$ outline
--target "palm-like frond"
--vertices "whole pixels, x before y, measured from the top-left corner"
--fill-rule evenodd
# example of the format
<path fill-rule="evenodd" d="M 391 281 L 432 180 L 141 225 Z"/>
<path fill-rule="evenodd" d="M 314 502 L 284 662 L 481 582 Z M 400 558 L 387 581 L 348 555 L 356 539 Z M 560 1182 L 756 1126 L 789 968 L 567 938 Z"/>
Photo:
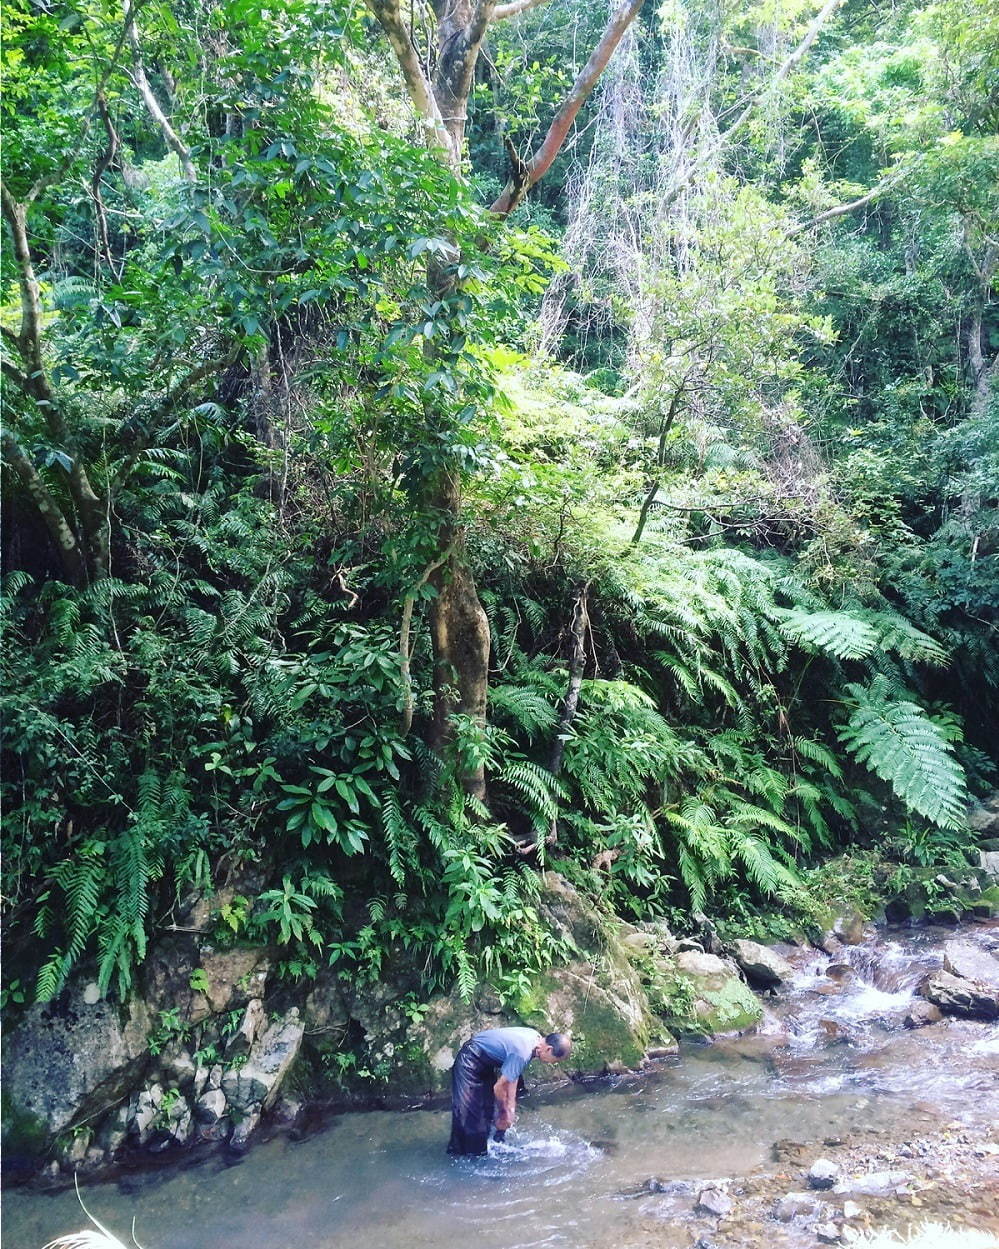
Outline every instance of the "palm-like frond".
<path fill-rule="evenodd" d="M 954 755 L 942 729 L 913 701 L 891 698 L 889 683 L 882 676 L 876 676 L 867 687 L 849 683 L 846 688 L 853 705 L 849 721 L 838 731 L 840 739 L 859 762 L 867 766 L 890 785 L 906 806 L 942 827 L 952 828 L 960 826 L 966 809 L 967 793 L 964 772 Z"/>

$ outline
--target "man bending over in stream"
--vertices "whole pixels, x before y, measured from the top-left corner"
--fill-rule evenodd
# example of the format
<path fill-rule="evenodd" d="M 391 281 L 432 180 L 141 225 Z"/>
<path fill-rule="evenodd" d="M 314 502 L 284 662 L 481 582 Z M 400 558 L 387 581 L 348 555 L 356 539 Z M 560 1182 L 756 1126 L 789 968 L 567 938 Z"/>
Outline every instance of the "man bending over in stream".
<path fill-rule="evenodd" d="M 518 1086 L 524 1067 L 535 1058 L 546 1064 L 556 1063 L 567 1057 L 571 1049 L 571 1041 L 565 1034 L 553 1033 L 544 1037 L 533 1029 L 521 1027 L 487 1029 L 473 1036 L 459 1051 L 452 1072 L 452 1127 L 448 1150 L 451 1155 L 481 1155 L 486 1153 L 490 1128 L 494 1120 L 498 1139 L 511 1126 L 515 1118 Z"/>

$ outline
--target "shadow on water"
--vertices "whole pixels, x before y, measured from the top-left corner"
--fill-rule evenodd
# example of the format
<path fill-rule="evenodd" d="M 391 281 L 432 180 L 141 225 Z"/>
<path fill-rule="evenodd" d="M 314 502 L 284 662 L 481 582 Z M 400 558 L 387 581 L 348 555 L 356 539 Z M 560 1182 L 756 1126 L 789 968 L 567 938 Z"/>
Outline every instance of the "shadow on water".
<path fill-rule="evenodd" d="M 844 1137 L 873 1128 L 904 1131 L 927 1130 L 947 1121 L 987 1122 L 999 1069 L 999 1028 L 954 1019 L 912 1032 L 902 1025 L 915 986 L 927 969 L 939 965 L 941 933 L 884 934 L 874 945 L 850 949 L 838 967 L 823 955 L 803 955 L 795 985 L 773 1003 L 766 1034 L 685 1047 L 680 1060 L 650 1070 L 644 1077 L 526 1099 L 517 1127 L 483 1159 L 449 1159 L 445 1154 L 447 1112 L 347 1114 L 297 1141 L 278 1137 L 252 1150 L 239 1167 L 225 1168 L 218 1156 L 197 1167 L 124 1177 L 119 1184 L 88 1188 L 85 1201 L 99 1219 L 122 1233 L 136 1215 L 136 1236 L 145 1249 L 299 1249 L 468 1249 L 617 1249 L 626 1245 L 636 1204 L 619 1198 L 655 1176 L 656 1183 L 678 1185 L 745 1174 L 768 1158 L 774 1140 Z M 4 1245 L 32 1249 L 83 1224 L 73 1193 L 46 1196 L 21 1190 L 4 1197 Z"/>

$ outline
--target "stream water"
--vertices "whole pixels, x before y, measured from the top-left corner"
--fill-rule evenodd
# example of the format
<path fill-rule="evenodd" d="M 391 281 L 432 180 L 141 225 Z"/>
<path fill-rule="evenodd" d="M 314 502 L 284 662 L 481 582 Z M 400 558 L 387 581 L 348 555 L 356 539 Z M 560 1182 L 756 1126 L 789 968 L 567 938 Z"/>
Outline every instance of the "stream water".
<path fill-rule="evenodd" d="M 899 1136 L 927 1132 L 950 1121 L 976 1127 L 995 1119 L 999 1084 L 999 1026 L 951 1019 L 910 1032 L 901 1023 L 919 978 L 940 962 L 942 942 L 956 934 L 952 928 L 886 932 L 832 960 L 816 951 L 798 951 L 796 981 L 771 1002 L 760 1035 L 684 1047 L 680 1057 L 639 1076 L 522 1099 L 517 1128 L 483 1160 L 449 1160 L 444 1153 L 449 1118 L 444 1111 L 350 1114 L 336 1118 L 327 1129 L 298 1143 L 282 1138 L 258 1146 L 236 1167 L 218 1160 L 87 1188 L 83 1198 L 93 1214 L 126 1241 L 134 1217 L 136 1240 L 147 1249 L 468 1249 L 627 1249 L 639 1202 L 625 1194 L 650 1177 L 693 1183 L 743 1175 L 767 1159 L 776 1140 L 820 1141 L 880 1127 Z M 9 1249 L 39 1249 L 49 1239 L 85 1225 L 74 1194 L 15 1190 L 4 1195 L 3 1245 Z M 959 935 L 990 947 L 999 945 L 999 927 L 969 924 Z M 661 1248 L 690 1243 L 689 1233 L 679 1240 L 664 1226 Z M 800 1243 L 814 1246 L 813 1231 Z"/>

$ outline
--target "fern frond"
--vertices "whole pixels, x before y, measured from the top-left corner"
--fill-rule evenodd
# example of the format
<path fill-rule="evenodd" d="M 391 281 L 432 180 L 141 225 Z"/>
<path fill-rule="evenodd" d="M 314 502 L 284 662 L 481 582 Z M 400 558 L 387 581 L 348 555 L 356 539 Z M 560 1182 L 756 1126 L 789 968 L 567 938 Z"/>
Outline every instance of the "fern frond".
<path fill-rule="evenodd" d="M 907 807 L 942 827 L 951 828 L 961 827 L 967 806 L 967 788 L 963 770 L 953 754 L 944 732 L 917 704 L 906 700 L 890 701 L 889 686 L 884 677 L 876 676 L 867 688 L 856 684 L 848 684 L 845 689 L 853 701 L 853 710 L 847 724 L 838 730 L 838 736 L 854 757 L 891 785 L 897 795 Z"/>
<path fill-rule="evenodd" d="M 537 733 L 547 733 L 554 729 L 558 721 L 557 712 L 541 694 L 529 687 L 510 685 L 497 685 L 490 690 L 489 699 L 493 711 L 502 713 L 511 720 L 532 740 Z"/>
<path fill-rule="evenodd" d="M 829 653 L 839 659 L 862 659 L 871 654 L 879 645 L 879 634 L 872 625 L 857 615 L 846 612 L 810 612 L 794 609 L 777 609 L 778 627 L 787 638 L 801 645 Z"/>
<path fill-rule="evenodd" d="M 823 766 L 828 773 L 837 779 L 842 779 L 842 770 L 836 758 L 828 748 L 820 743 L 808 738 L 797 736 L 792 739 L 793 748 L 804 758 Z"/>

